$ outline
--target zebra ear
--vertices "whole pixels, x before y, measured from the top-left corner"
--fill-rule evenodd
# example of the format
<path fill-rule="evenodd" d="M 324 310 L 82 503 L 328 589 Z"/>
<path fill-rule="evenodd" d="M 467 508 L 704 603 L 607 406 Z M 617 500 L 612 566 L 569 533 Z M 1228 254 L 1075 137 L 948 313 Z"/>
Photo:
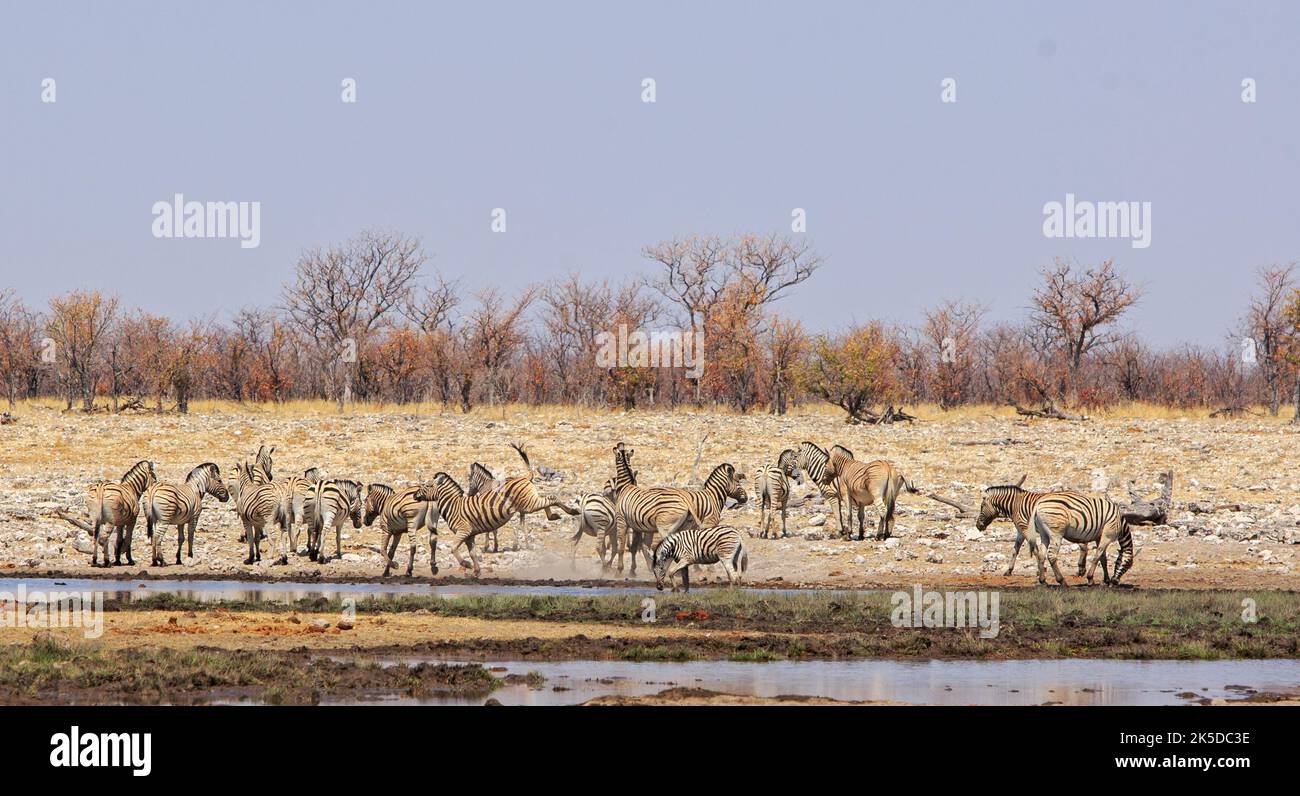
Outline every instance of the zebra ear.
<path fill-rule="evenodd" d="M 1025 481 L 1027 477 L 1027 473 L 1024 473 L 1016 484 L 1017 487 L 1021 487 Z"/>

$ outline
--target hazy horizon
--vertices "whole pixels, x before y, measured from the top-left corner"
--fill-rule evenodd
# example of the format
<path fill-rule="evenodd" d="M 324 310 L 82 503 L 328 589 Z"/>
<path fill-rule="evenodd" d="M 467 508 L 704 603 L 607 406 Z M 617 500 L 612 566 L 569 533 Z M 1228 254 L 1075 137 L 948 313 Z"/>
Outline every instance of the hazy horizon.
<path fill-rule="evenodd" d="M 823 270 L 776 306 L 817 332 L 872 318 L 911 324 L 944 299 L 964 298 L 987 305 L 989 323 L 1022 319 L 1040 269 L 1059 256 L 1090 266 L 1110 257 L 1146 293 L 1125 324 L 1157 349 L 1185 342 L 1218 346 L 1245 309 L 1257 267 L 1300 260 L 1293 188 L 1299 176 L 1300 75 L 1293 52 L 1300 7 L 1283 3 L 1091 4 L 1087 6 L 903 4 L 670 3 L 651 7 L 587 3 L 407 6 L 335 3 L 197 6 L 5 3 L 0 10 L 0 156 L 1 283 L 35 306 L 76 287 L 119 293 L 125 303 L 178 318 L 227 317 L 242 307 L 276 305 L 301 250 L 343 241 L 367 228 L 420 237 L 433 266 L 468 289 L 581 275 L 612 280 L 653 270 L 641 247 L 687 234 L 790 233 L 791 210 L 807 211 L 807 241 L 827 260 Z M 178 193 L 191 200 L 261 202 L 260 246 L 244 249 L 234 240 L 155 239 L 151 206 Z M 1069 196 L 1096 202 L 1150 202 L 1150 246 L 1135 249 L 1127 239 L 1045 238 L 1043 206 Z M 507 232 L 492 232 L 492 209 L 507 210 Z M 340 101 L 343 79 L 356 79 L 356 103 Z M 940 101 L 944 79 L 956 80 L 956 103 Z M 57 101 L 41 102 L 44 79 L 56 79 Z M 642 79 L 655 79 L 656 102 L 642 102 Z M 1256 102 L 1241 101 L 1245 78 L 1256 80 Z"/>

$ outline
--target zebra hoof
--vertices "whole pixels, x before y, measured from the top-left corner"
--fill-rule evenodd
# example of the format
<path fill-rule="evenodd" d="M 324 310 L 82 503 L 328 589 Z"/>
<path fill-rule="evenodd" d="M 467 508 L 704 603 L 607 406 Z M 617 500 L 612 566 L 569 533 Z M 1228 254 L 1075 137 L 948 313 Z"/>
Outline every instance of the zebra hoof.
<path fill-rule="evenodd" d="M 246 565 L 252 565 L 254 562 L 254 558 L 250 556 L 250 557 L 246 558 L 243 563 Z"/>

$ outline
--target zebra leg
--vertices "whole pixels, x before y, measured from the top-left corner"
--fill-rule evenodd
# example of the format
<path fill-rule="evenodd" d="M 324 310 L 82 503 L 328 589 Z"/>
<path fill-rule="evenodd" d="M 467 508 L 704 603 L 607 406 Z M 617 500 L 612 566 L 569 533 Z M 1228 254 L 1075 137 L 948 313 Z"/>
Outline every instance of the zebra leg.
<path fill-rule="evenodd" d="M 117 566 L 121 565 L 121 558 L 123 550 L 123 526 L 115 526 L 116 540 L 113 566 Z"/>
<path fill-rule="evenodd" d="M 340 519 L 335 521 L 334 526 L 336 546 L 334 558 L 342 560 L 341 541 L 341 533 L 342 521 Z M 318 533 L 318 546 L 321 550 L 317 552 L 323 551 L 324 540 L 323 542 L 323 530 Z M 430 529 L 430 533 L 436 537 L 436 529 Z"/>
<path fill-rule="evenodd" d="M 430 551 L 431 567 L 431 575 L 436 576 L 439 571 L 436 561 L 437 535 L 436 530 L 430 528 L 428 532 L 428 542 Z"/>
<path fill-rule="evenodd" d="M 381 577 L 388 577 L 393 563 L 393 556 L 395 555 L 398 539 L 390 530 L 386 538 L 381 546 L 381 552 L 385 552 L 385 567 Z"/>
<path fill-rule="evenodd" d="M 1038 569 L 1038 582 L 1046 586 L 1046 564 L 1042 547 L 1030 540 L 1030 551 L 1035 557 Z M 1050 537 L 1046 523 L 1035 514 L 1030 521 L 1042 544 L 1046 545 Z"/>
<path fill-rule="evenodd" d="M 1095 572 L 1097 565 L 1105 554 L 1105 550 L 1109 546 L 1111 539 L 1103 537 L 1098 539 L 1087 573 L 1087 580 L 1090 585 L 1094 583 Z M 1103 571 L 1104 581 L 1107 585 L 1111 582 L 1108 573 Z"/>
<path fill-rule="evenodd" d="M 481 570 L 480 560 L 474 549 L 474 539 L 471 535 L 466 541 L 466 549 L 470 556 L 473 568 L 473 574 L 476 579 L 480 576 Z"/>
<path fill-rule="evenodd" d="M 781 514 L 781 537 L 785 538 L 789 536 L 787 528 L 787 506 L 788 500 L 783 500 L 780 508 Z"/>
<path fill-rule="evenodd" d="M 1003 575 L 1008 576 L 1013 574 L 1015 563 L 1021 548 L 1026 539 L 1024 534 L 1018 527 L 1013 547 L 1013 553 L 1009 564 Z M 1031 552 L 1033 548 L 1033 544 L 1031 540 Z"/>
<path fill-rule="evenodd" d="M 1086 565 L 1088 558 L 1088 544 L 1081 545 L 1077 570 L 1077 575 L 1081 577 L 1085 576 Z"/>
<path fill-rule="evenodd" d="M 1054 578 L 1060 586 L 1066 586 L 1066 581 L 1059 567 L 1058 556 L 1060 543 L 1053 544 L 1052 535 L 1047 532 L 1041 533 L 1043 546 L 1046 554 L 1047 561 L 1050 563 Z M 1064 532 L 1061 537 L 1064 539 Z"/>
<path fill-rule="evenodd" d="M 244 536 L 248 546 L 248 555 L 243 564 L 250 565 L 254 563 L 257 557 L 257 550 L 256 552 L 257 540 L 256 533 L 253 529 L 251 523 L 246 520 L 243 523 L 245 531 Z"/>
<path fill-rule="evenodd" d="M 187 523 L 182 523 L 177 525 L 177 547 L 175 561 L 177 565 L 182 565 L 182 558 L 181 553 L 185 540 Z M 161 557 L 159 557 L 158 563 L 162 565 Z M 160 528 L 158 536 L 162 535 Z"/>
<path fill-rule="evenodd" d="M 416 532 L 413 528 L 409 533 L 409 549 L 408 564 L 405 573 L 406 578 L 413 576 L 413 566 L 418 545 Z"/>
<path fill-rule="evenodd" d="M 861 541 L 865 539 L 865 506 L 859 503 L 856 507 L 857 511 L 858 536 L 856 540 Z M 852 521 L 853 502 L 850 502 L 850 521 Z M 879 532 L 878 528 L 877 537 Z"/>

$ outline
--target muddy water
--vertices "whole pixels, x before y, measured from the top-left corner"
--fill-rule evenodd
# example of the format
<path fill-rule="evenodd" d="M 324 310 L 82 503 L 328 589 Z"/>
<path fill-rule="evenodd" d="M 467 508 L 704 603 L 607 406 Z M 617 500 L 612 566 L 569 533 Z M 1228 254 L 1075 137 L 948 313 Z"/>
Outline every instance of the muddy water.
<path fill-rule="evenodd" d="M 497 584 L 345 583 L 275 582 L 200 580 L 116 580 L 98 579 L 0 578 L 0 592 L 16 594 L 21 584 L 29 592 L 103 592 L 105 600 L 129 600 L 161 594 L 168 594 L 203 602 L 238 601 L 256 601 L 292 603 L 302 599 L 328 598 L 383 599 L 415 595 L 434 595 L 448 597 L 476 595 L 551 595 L 582 596 L 656 594 L 653 584 L 642 586 L 515 585 Z M 751 589 L 746 593 L 795 594 L 801 590 L 787 589 Z"/>
<path fill-rule="evenodd" d="M 602 695 L 649 695 L 679 685 L 749 696 L 803 695 L 855 701 L 892 701 L 919 704 L 962 705 L 1029 705 L 1049 703 L 1072 705 L 1188 705 L 1195 697 L 1242 698 L 1249 690 L 1300 693 L 1300 660 L 1163 661 L 1075 660 L 965 661 L 903 661 L 869 660 L 751 663 L 705 661 L 677 663 L 605 661 L 529 662 L 488 663 L 498 676 L 535 672 L 547 679 L 540 689 L 513 683 L 492 693 L 504 705 L 574 705 Z M 384 704 L 446 704 L 481 705 L 485 700 L 452 698 L 420 700 L 395 698 L 378 701 Z M 400 662 L 415 663 L 429 658 L 401 658 Z"/>

